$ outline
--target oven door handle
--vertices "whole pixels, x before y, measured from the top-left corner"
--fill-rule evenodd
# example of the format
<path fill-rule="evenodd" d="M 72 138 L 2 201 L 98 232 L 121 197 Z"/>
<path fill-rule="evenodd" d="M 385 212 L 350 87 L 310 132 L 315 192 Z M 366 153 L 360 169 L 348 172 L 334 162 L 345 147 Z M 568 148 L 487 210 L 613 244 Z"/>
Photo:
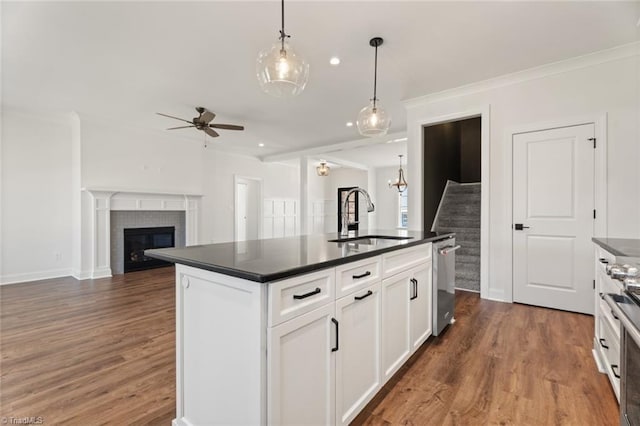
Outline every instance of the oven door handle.
<path fill-rule="evenodd" d="M 636 344 L 640 346 L 640 329 L 637 328 L 622 309 L 618 305 L 612 297 L 612 294 L 605 294 L 604 299 L 607 304 L 619 319 L 622 325 L 630 336 L 635 342 Z"/>
<path fill-rule="evenodd" d="M 446 255 L 457 250 L 461 248 L 460 244 L 455 246 L 447 246 L 442 248 L 438 250 L 439 254 L 444 255 Z"/>

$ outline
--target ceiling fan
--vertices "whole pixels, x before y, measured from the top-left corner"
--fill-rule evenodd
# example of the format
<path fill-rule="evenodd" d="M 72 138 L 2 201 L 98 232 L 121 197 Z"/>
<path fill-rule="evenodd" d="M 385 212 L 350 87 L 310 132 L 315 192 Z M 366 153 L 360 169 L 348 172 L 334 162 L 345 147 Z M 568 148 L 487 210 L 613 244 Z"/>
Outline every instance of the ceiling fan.
<path fill-rule="evenodd" d="M 209 124 L 217 115 L 203 107 L 196 107 L 196 111 L 199 113 L 199 117 L 194 117 L 191 121 L 184 119 L 161 113 L 156 113 L 159 115 L 179 120 L 191 124 L 187 126 L 181 126 L 169 128 L 167 130 L 181 129 L 194 127 L 199 130 L 203 131 L 211 137 L 217 137 L 220 135 L 213 128 L 229 130 L 244 130 L 244 126 L 228 124 Z"/>

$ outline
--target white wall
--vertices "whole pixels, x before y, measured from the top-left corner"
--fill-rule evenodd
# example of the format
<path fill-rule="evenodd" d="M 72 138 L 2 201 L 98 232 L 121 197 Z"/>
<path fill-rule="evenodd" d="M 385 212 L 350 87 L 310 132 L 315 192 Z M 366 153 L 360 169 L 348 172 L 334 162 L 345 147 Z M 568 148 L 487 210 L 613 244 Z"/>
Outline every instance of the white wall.
<path fill-rule="evenodd" d="M 70 274 L 72 254 L 72 185 L 71 130 L 69 118 L 65 116 L 46 116 L 41 113 L 15 111 L 3 108 L 2 115 L 2 183 L 1 187 L 2 205 L 2 252 L 0 282 L 40 279 Z"/>
<path fill-rule="evenodd" d="M 325 224 L 325 232 L 332 233 L 337 233 L 337 189 L 341 187 L 352 187 L 356 186 L 368 190 L 368 171 L 341 167 L 331 170 L 328 183 L 327 191 L 329 202 L 326 207 L 328 212 L 327 217 L 327 221 Z M 362 195 L 359 193 L 359 228 L 362 232 L 368 230 L 369 222 L 369 212 L 367 214 L 366 203 Z M 372 195 L 372 200 L 375 204 L 375 199 Z"/>
<path fill-rule="evenodd" d="M 204 161 L 202 211 L 202 226 L 200 242 L 204 244 L 231 241 L 234 237 L 234 176 L 254 178 L 261 179 L 263 184 L 263 199 L 298 199 L 299 193 L 299 184 L 298 167 L 276 163 L 264 163 L 254 158 L 241 156 L 201 147 L 201 154 Z"/>
<path fill-rule="evenodd" d="M 318 176 L 315 168 L 320 164 L 319 160 L 302 158 L 301 161 L 307 161 L 307 166 L 306 183 L 307 181 L 306 193 L 308 206 L 307 211 L 307 218 L 308 226 L 306 232 L 312 234 L 325 232 L 325 223 L 330 220 L 329 216 L 336 213 L 330 209 L 332 193 L 330 193 L 330 177 L 335 168 L 331 168 L 329 176 Z"/>
<path fill-rule="evenodd" d="M 396 229 L 398 224 L 398 190 L 394 187 L 389 189 L 388 182 L 390 181 L 395 182 L 398 177 L 398 166 L 388 167 L 376 168 L 377 179 L 376 180 L 376 191 L 377 197 L 376 201 L 377 221 L 377 225 L 379 229 Z M 405 179 L 411 184 L 407 174 L 405 172 Z"/>
<path fill-rule="evenodd" d="M 573 117 L 599 117 L 607 113 L 608 159 L 608 183 L 607 219 L 608 237 L 640 238 L 640 216 L 637 209 L 640 204 L 640 175 L 637 171 L 640 160 L 639 104 L 640 66 L 639 46 L 637 45 L 572 60 L 480 84 L 412 100 L 407 103 L 408 157 L 408 171 L 410 176 L 421 176 L 421 123 L 437 117 L 444 117 L 490 104 L 490 137 L 489 228 L 490 232 L 489 297 L 508 300 L 512 283 L 511 272 L 511 250 L 510 137 L 509 130 L 519 126 L 569 119 Z M 421 229 L 422 203 L 420 197 L 412 196 L 409 201 L 410 217 L 409 226 L 413 229 Z M 411 183 L 412 194 L 422 194 L 421 182 L 414 179 Z"/>
<path fill-rule="evenodd" d="M 203 144 L 192 140 L 181 139 L 179 133 L 169 135 L 165 132 L 157 132 L 130 127 L 123 127 L 117 123 L 101 121 L 92 117 L 81 116 L 81 140 L 82 186 L 89 188 L 99 187 L 139 189 L 180 193 L 203 193 Z"/>
<path fill-rule="evenodd" d="M 202 194 L 200 242 L 205 243 L 234 240 L 234 175 L 259 178 L 263 181 L 263 198 L 297 200 L 299 193 L 298 167 L 273 163 L 264 163 L 254 158 L 231 154 L 204 147 L 201 143 L 167 136 L 159 132 L 123 126 L 98 119 L 70 114 L 49 117 L 40 112 L 25 112 L 2 108 L 1 195 L 2 200 L 0 283 L 24 281 L 69 275 L 84 276 L 91 263 L 88 246 L 89 224 L 81 210 L 91 212 L 89 195 L 84 191 L 81 198 L 80 188 L 105 188 L 135 191 L 151 191 Z"/>

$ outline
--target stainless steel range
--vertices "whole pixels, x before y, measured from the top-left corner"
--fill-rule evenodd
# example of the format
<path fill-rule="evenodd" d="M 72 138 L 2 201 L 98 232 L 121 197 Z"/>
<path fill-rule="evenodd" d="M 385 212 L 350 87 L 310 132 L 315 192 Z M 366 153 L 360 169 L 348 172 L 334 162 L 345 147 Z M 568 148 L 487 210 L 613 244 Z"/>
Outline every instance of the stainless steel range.
<path fill-rule="evenodd" d="M 640 258 L 624 259 L 626 263 L 618 263 L 607 266 L 606 271 L 610 276 L 623 282 L 625 290 L 623 294 L 607 294 L 603 296 L 613 313 L 620 321 L 621 328 L 620 333 L 621 338 L 620 369 L 620 425 L 625 426 L 640 426 L 640 271 Z"/>

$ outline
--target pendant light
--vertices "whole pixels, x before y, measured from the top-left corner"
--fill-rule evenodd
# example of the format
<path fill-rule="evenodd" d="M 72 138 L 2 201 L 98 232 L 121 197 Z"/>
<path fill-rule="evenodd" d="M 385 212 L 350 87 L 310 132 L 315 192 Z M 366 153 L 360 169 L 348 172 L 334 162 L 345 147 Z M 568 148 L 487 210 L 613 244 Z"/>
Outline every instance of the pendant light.
<path fill-rule="evenodd" d="M 406 181 L 402 167 L 402 159 L 403 155 L 399 155 L 400 163 L 399 173 L 397 181 L 394 183 L 389 183 L 389 188 L 394 187 L 399 191 L 397 192 L 401 193 L 407 189 L 408 184 Z"/>
<path fill-rule="evenodd" d="M 321 161 L 319 166 L 316 167 L 317 175 L 320 176 L 324 177 L 329 175 L 330 167 L 329 168 L 326 161 Z"/>
<path fill-rule="evenodd" d="M 357 125 L 359 132 L 362 136 L 372 137 L 385 135 L 390 127 L 391 118 L 381 106 L 377 98 L 377 57 L 378 47 L 383 44 L 383 39 L 379 37 L 375 37 L 370 40 L 369 45 L 375 48 L 374 86 L 374 93 L 370 104 L 362 109 L 358 114 Z"/>
<path fill-rule="evenodd" d="M 279 41 L 269 48 L 261 51 L 257 59 L 257 77 L 263 91 L 272 96 L 282 98 L 295 96 L 299 94 L 303 91 L 308 80 L 309 70 L 309 66 L 305 60 L 295 52 L 289 44 L 285 43 L 285 39 L 291 36 L 285 33 L 284 22 L 284 0 L 281 0 L 281 25 Z"/>

